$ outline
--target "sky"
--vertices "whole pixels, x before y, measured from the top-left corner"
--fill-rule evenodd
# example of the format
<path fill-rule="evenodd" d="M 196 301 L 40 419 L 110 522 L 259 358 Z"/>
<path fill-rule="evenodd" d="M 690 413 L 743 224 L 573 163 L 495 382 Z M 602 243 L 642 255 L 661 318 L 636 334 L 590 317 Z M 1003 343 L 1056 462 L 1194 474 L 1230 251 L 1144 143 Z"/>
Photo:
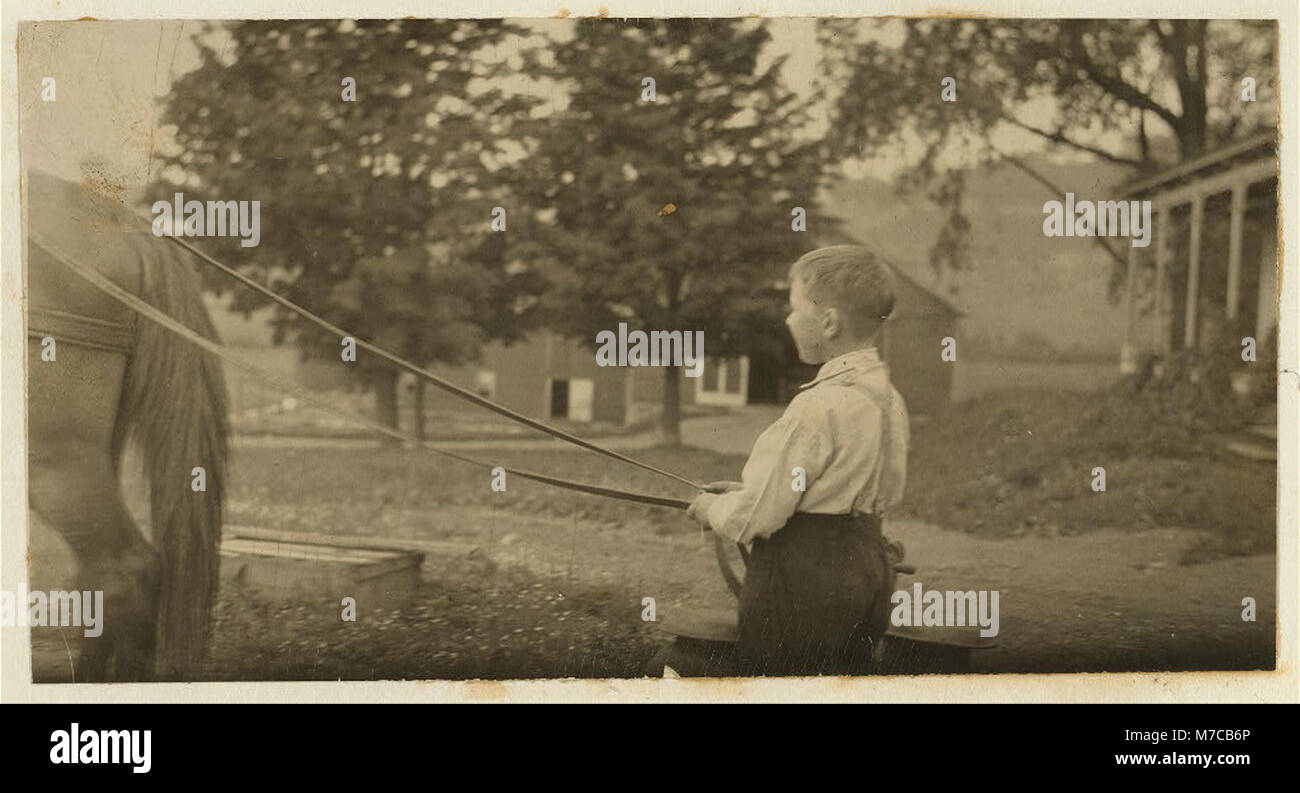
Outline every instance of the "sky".
<path fill-rule="evenodd" d="M 70 178 L 80 178 L 82 162 L 90 158 L 119 177 L 133 194 L 148 182 L 154 153 L 173 145 L 170 135 L 157 122 L 163 99 L 176 79 L 199 66 L 198 49 L 191 38 L 203 30 L 203 21 L 134 21 L 38 23 L 20 30 L 21 119 L 34 121 L 42 131 L 41 137 L 22 136 L 24 163 Z M 792 91 L 808 92 L 816 70 L 818 55 L 812 18 L 768 19 L 772 39 L 764 58 L 788 57 L 784 77 Z M 845 165 L 845 174 L 851 177 L 869 175 L 888 180 L 896 173 L 902 158 L 889 156 Z M 1042 142 L 1027 133 L 1009 129 L 996 135 L 994 142 L 1006 152 L 1042 151 Z M 524 21 L 527 26 L 562 38 L 568 20 L 542 19 Z M 40 99 L 42 77 L 55 77 L 57 102 L 47 104 Z M 898 36 L 896 20 L 872 35 L 885 41 Z M 219 30 L 207 36 L 217 49 L 228 37 Z"/>

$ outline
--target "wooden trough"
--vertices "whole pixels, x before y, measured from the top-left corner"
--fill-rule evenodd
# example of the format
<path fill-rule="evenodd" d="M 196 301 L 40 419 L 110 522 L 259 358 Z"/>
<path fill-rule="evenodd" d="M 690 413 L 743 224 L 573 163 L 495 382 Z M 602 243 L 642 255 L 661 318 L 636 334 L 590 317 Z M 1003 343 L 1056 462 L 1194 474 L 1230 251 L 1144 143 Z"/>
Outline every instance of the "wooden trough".
<path fill-rule="evenodd" d="M 221 548 L 221 576 L 223 580 L 235 580 L 260 592 L 270 599 L 293 599 L 328 603 L 338 609 L 345 597 L 354 598 L 358 612 L 398 609 L 410 602 L 418 589 L 424 553 L 406 548 L 384 547 L 366 547 L 368 538 L 343 538 L 302 533 L 243 528 L 227 529 Z"/>

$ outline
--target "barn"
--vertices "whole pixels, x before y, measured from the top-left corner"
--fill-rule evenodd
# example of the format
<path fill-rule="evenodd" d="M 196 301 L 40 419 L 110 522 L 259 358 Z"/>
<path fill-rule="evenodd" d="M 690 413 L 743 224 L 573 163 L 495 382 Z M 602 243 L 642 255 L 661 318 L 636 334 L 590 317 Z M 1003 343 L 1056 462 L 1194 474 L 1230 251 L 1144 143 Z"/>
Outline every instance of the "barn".
<path fill-rule="evenodd" d="M 950 402 L 956 361 L 945 361 L 940 357 L 944 338 L 959 338 L 959 321 L 963 313 L 945 298 L 909 277 L 901 268 L 891 263 L 891 269 L 896 277 L 896 301 L 895 312 L 887 324 L 883 350 L 895 386 L 904 398 L 912 415 L 932 415 L 942 412 Z"/>
<path fill-rule="evenodd" d="M 926 415 L 940 413 L 950 401 L 956 362 L 943 361 L 940 356 L 943 338 L 957 339 L 961 311 L 941 295 L 921 284 L 895 263 L 887 261 L 896 282 L 895 310 L 886 326 L 882 346 L 882 353 L 890 368 L 891 379 L 907 403 L 910 414 Z M 812 380 L 819 367 L 795 362 L 793 342 L 779 359 L 756 354 L 747 361 L 750 402 L 786 403 L 791 399 L 801 384 Z M 788 284 L 782 281 L 777 284 L 783 299 L 788 299 Z"/>
<path fill-rule="evenodd" d="M 659 367 L 599 367 L 593 348 L 549 330 L 540 330 L 509 346 L 495 341 L 484 346 L 479 362 L 463 366 L 432 365 L 433 372 L 530 417 L 623 427 L 648 420 L 658 413 L 662 398 L 663 372 Z M 957 321 L 962 313 L 940 296 L 908 276 L 901 268 L 891 264 L 897 283 L 896 306 L 882 346 L 893 379 L 913 415 L 939 413 L 950 399 L 955 363 L 940 360 L 942 338 L 957 337 Z M 755 402 L 785 404 L 803 383 L 812 379 L 818 367 L 796 363 L 792 343 L 786 337 L 787 349 L 776 355 L 754 348 L 749 354 L 726 358 L 706 355 L 702 377 L 679 377 L 681 405 L 730 410 Z M 348 378 L 335 367 L 317 362 L 302 362 L 297 348 L 271 346 L 266 311 L 251 319 L 240 317 L 210 299 L 210 309 L 228 344 L 239 348 L 242 356 L 266 368 L 289 373 L 292 379 L 310 389 L 342 388 Z M 237 370 L 229 371 L 236 411 L 273 401 L 261 386 Z M 474 409 L 443 391 L 428 389 L 425 394 L 426 409 L 458 412 Z M 773 281 L 781 300 L 788 285 Z M 403 375 L 403 384 L 411 384 L 410 375 Z"/>
<path fill-rule="evenodd" d="M 598 367 L 593 349 L 552 332 L 540 331 L 513 345 L 487 344 L 480 363 L 467 367 L 439 369 L 439 373 L 523 413 L 539 418 L 629 425 L 656 413 L 662 396 L 662 371 L 658 368 Z M 914 416 L 940 413 L 950 401 L 955 363 L 941 360 L 943 338 L 957 338 L 961 311 L 940 295 L 916 281 L 895 263 L 888 263 L 896 277 L 896 305 L 881 346 L 895 384 Z M 727 358 L 707 356 L 701 378 L 680 378 L 682 405 L 735 408 L 755 402 L 785 404 L 802 384 L 812 379 L 818 367 L 796 363 L 792 343 L 780 356 L 751 349 L 750 354 Z M 451 408 L 455 404 L 432 394 L 439 408 Z M 775 282 L 780 293 L 789 288 L 784 282 Z"/>
<path fill-rule="evenodd" d="M 479 363 L 461 367 L 433 366 L 437 373 L 524 414 L 541 419 L 565 419 L 579 423 L 596 422 L 618 426 L 632 425 L 654 413 L 662 397 L 663 368 L 659 367 L 601 367 L 596 361 L 594 349 L 552 331 L 540 330 L 509 346 L 495 342 L 485 345 Z M 727 359 L 706 355 L 702 376 L 695 378 L 679 377 L 682 404 L 733 407 L 746 405 L 748 360 L 745 356 Z M 455 409 L 463 404 L 439 392 L 430 394 L 428 405 L 440 409 Z"/>

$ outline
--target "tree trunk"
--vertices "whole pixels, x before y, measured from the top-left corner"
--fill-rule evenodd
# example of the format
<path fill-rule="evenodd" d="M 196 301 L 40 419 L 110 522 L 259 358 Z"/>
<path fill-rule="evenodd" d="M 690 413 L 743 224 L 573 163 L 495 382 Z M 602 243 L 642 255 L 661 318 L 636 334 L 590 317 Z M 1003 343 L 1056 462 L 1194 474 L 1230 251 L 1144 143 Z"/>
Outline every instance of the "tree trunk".
<path fill-rule="evenodd" d="M 376 415 L 376 420 L 385 426 L 394 429 L 398 428 L 397 374 L 395 370 L 386 368 L 375 372 L 372 376 L 375 395 Z M 390 436 L 386 436 L 389 440 L 393 440 Z"/>
<path fill-rule="evenodd" d="M 422 441 L 426 439 L 425 432 L 425 411 L 424 413 L 425 382 L 421 379 L 417 379 L 414 384 L 414 397 L 413 402 L 414 411 L 414 434 L 416 438 Z"/>
<path fill-rule="evenodd" d="M 662 368 L 664 373 L 662 411 L 660 421 L 659 440 L 662 445 L 677 447 L 681 445 L 680 426 L 680 405 L 679 368 L 671 366 L 666 366 Z"/>

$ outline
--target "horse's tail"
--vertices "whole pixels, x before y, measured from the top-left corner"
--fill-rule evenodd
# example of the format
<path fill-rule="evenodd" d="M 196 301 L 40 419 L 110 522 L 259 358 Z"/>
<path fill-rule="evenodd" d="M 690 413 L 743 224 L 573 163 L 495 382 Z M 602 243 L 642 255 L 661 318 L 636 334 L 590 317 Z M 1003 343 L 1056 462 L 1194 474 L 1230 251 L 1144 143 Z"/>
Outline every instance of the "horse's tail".
<path fill-rule="evenodd" d="M 154 322 L 140 318 L 133 356 L 126 371 L 121 406 L 113 437 L 114 460 L 120 460 L 129 435 L 140 445 L 149 481 L 153 541 L 161 556 L 157 643 L 158 674 L 163 677 L 189 678 L 206 660 L 217 588 L 228 436 L 227 391 L 219 360 Z M 142 298 L 199 334 L 217 341 L 215 329 L 202 301 L 199 278 L 187 260 L 152 246 L 142 257 Z M 196 490 L 198 468 L 203 468 L 206 490 Z"/>

